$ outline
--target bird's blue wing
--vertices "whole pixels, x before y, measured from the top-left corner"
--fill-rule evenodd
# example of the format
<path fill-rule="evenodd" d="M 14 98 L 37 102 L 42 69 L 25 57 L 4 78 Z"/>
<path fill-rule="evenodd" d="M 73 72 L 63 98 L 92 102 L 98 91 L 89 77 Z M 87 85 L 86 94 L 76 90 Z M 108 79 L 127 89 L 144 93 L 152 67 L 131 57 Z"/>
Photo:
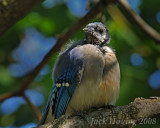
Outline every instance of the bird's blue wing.
<path fill-rule="evenodd" d="M 55 99 L 52 98 L 52 114 L 56 115 L 55 116 L 55 118 L 59 118 L 61 115 L 65 114 L 67 107 L 75 90 L 81 79 L 82 74 L 83 70 L 82 67 L 82 63 L 80 63 L 78 64 L 68 68 L 56 81 L 57 93 Z"/>
<path fill-rule="evenodd" d="M 54 84 L 50 93 L 50 94 L 47 104 L 44 109 L 42 115 L 42 117 L 39 123 L 39 125 L 44 124 L 48 114 L 50 107 L 50 106 L 52 99 L 55 99 L 56 97 L 57 90 L 57 86 Z"/>
<path fill-rule="evenodd" d="M 43 112 L 43 115 L 39 124 L 44 124 L 48 114 L 50 107 L 52 110 L 52 116 L 54 113 L 55 118 L 59 118 L 61 115 L 65 114 L 67 107 L 76 88 L 79 83 L 80 83 L 83 72 L 83 64 L 80 62 L 76 62 L 76 64 L 72 64 L 58 77 L 54 84 L 49 97 L 48 102 Z"/>

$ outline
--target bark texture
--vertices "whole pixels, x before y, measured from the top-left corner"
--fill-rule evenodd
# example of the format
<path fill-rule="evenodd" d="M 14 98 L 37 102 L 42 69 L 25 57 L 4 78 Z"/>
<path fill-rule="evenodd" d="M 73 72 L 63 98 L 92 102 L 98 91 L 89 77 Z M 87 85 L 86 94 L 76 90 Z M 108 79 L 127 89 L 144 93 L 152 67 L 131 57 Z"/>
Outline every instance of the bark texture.
<path fill-rule="evenodd" d="M 0 36 L 6 31 L 14 24 L 25 15 L 37 4 L 43 1 L 44 0 L 0 0 Z"/>
<path fill-rule="evenodd" d="M 155 119 L 160 118 L 160 97 L 152 97 L 148 99 L 140 98 L 136 98 L 134 102 L 130 103 L 129 105 L 123 106 L 119 106 L 111 108 L 101 108 L 87 111 L 83 113 L 79 113 L 70 117 L 67 117 L 63 116 L 60 118 L 50 123 L 42 125 L 36 128 L 80 128 L 84 127 L 91 128 L 129 128 L 135 126 L 139 124 L 148 124 L 152 125 L 157 123 Z"/>

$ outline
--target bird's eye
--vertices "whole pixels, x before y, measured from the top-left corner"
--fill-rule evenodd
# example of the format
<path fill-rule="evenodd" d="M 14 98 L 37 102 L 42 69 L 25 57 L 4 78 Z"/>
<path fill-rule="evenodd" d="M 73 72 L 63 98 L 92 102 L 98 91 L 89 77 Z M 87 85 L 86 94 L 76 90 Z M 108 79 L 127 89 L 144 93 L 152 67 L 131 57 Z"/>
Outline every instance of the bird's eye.
<path fill-rule="evenodd" d="M 99 33 L 103 33 L 103 30 L 101 29 L 100 28 Z"/>

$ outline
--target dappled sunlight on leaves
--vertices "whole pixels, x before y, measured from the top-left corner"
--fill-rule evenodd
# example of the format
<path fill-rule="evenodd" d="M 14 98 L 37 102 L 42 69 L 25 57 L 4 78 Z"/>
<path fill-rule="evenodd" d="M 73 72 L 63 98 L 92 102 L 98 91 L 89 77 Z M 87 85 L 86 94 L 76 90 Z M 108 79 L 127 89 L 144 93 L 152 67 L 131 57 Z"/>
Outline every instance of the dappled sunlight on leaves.
<path fill-rule="evenodd" d="M 52 37 L 48 38 L 46 38 L 42 35 L 35 29 L 33 28 L 29 28 L 31 29 L 26 29 L 25 34 L 25 38 L 22 40 L 20 45 L 12 52 L 12 56 L 16 63 L 10 64 L 8 68 L 11 74 L 16 77 L 21 77 L 27 74 L 33 70 L 42 60 L 44 57 L 48 52 L 55 44 L 56 43 L 56 39 Z"/>
<path fill-rule="evenodd" d="M 26 101 L 21 97 L 12 97 L 6 100 L 0 105 L 0 109 L 3 115 L 8 115 L 12 114 L 18 110 L 21 105 L 26 104 Z M 26 96 L 30 99 L 31 103 L 38 107 L 39 106 L 41 106 L 43 104 L 44 100 L 44 99 L 43 95 L 39 92 L 35 90 L 33 90 L 29 89 L 31 90 L 26 90 L 25 92 Z"/>
<path fill-rule="evenodd" d="M 86 4 L 88 0 L 68 0 L 67 5 L 67 6 L 72 13 L 76 16 L 81 17 L 85 15 L 89 10 L 87 10 L 85 9 L 86 5 Z"/>
<path fill-rule="evenodd" d="M 150 76 L 148 80 L 150 86 L 154 89 L 160 89 L 160 70 L 158 70 L 156 71 L 150 75 Z"/>
<path fill-rule="evenodd" d="M 142 56 L 137 53 L 134 53 L 131 55 L 131 59 L 130 59 L 133 66 L 134 66 L 138 67 L 143 66 L 144 61 L 142 57 Z"/>
<path fill-rule="evenodd" d="M 139 7 L 142 2 L 142 0 L 128 0 L 128 2 L 130 6 L 136 13 L 140 15 L 140 11 Z"/>
<path fill-rule="evenodd" d="M 156 16 L 158 22 L 160 23 L 160 11 L 159 11 Z"/>

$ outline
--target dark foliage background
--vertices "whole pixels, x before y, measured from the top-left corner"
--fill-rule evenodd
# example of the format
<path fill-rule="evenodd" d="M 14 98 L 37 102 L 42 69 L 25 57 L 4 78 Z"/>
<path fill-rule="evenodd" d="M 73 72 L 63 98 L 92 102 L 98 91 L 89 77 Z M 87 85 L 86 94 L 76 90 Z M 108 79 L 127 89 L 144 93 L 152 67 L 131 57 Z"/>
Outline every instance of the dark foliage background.
<path fill-rule="evenodd" d="M 47 0 L 34 8 L 22 19 L 18 22 L 7 32 L 0 37 L 0 94 L 13 91 L 18 89 L 23 77 L 29 74 L 41 61 L 46 54 L 56 42 L 58 36 L 65 30 L 88 12 L 85 8 L 87 0 Z M 115 50 L 120 65 L 121 73 L 121 89 L 119 98 L 116 105 L 125 105 L 133 101 L 137 97 L 143 97 L 147 98 L 153 96 L 160 96 L 160 45 L 158 45 L 141 31 L 129 18 L 124 15 L 123 10 L 119 10 L 115 4 L 107 8 L 102 14 L 89 22 L 98 21 L 105 21 L 105 24 L 109 30 L 112 39 L 109 45 Z M 11 97 L 0 104 L 0 128 L 27 128 L 35 126 L 38 122 L 35 116 L 26 102 L 22 97 Z M 58 53 L 50 59 L 49 63 L 46 64 L 29 88 L 24 92 L 35 106 L 37 106 L 40 111 L 42 111 L 47 101 L 49 93 L 53 83 L 52 78 L 52 68 L 57 57 Z M 160 32 L 160 1 L 158 0 L 150 1 L 152 0 L 128 0 L 130 7 L 150 25 L 156 30 Z M 160 125 L 160 121 L 156 119 L 156 124 L 151 123 L 138 126 L 136 127 L 151 128 L 158 128 Z M 84 35 L 82 29 L 72 36 L 70 41 L 83 39 Z"/>

